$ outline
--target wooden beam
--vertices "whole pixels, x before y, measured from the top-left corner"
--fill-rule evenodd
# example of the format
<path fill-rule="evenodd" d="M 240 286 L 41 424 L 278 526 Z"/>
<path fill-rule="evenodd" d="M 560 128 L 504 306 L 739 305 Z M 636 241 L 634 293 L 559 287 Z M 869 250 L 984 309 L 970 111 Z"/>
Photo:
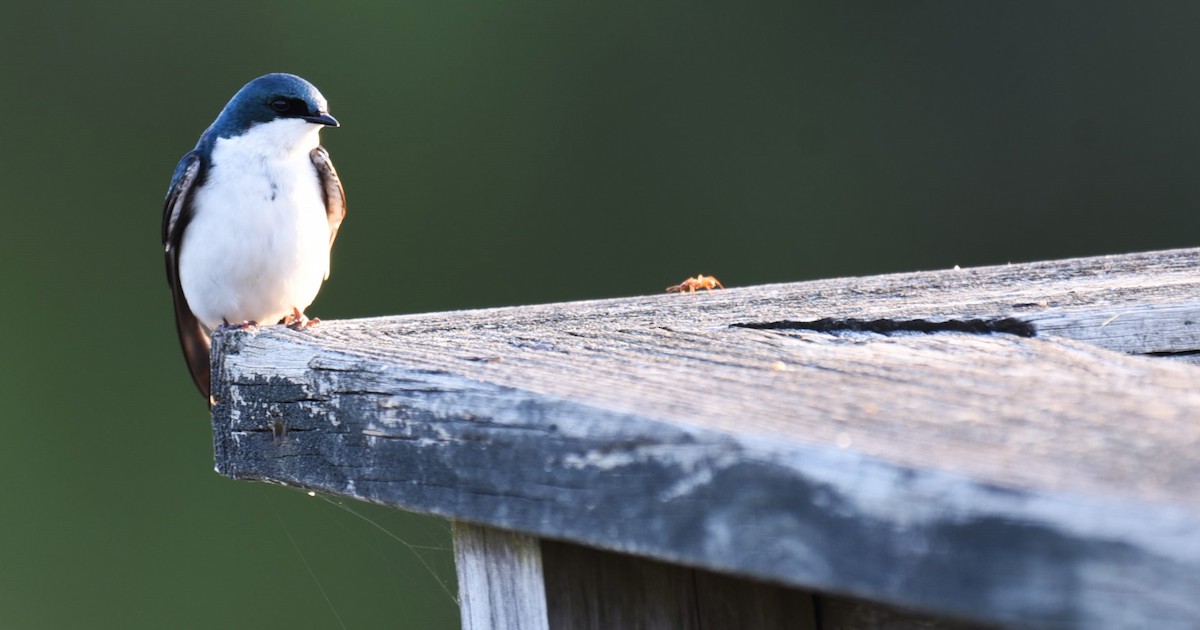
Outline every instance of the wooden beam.
<path fill-rule="evenodd" d="M 1163 627 L 1200 623 L 1200 520 L 1200 375 L 1192 365 L 1138 355 L 1194 357 L 1200 350 L 1200 251 L 1189 250 L 1019 265 L 753 287 L 692 295 L 673 295 L 325 323 L 303 333 L 275 327 L 218 334 L 214 348 L 214 430 L 218 471 L 234 477 L 279 482 L 698 568 L 843 594 L 978 621 L 1046 628 Z"/>

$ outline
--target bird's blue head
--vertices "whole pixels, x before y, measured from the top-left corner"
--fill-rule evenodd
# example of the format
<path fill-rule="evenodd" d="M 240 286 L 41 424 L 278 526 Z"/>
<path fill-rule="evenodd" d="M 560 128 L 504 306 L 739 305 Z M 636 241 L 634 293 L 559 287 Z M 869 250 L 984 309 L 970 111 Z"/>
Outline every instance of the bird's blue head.
<path fill-rule="evenodd" d="M 218 137 L 231 137 L 240 135 L 255 125 L 281 119 L 297 119 L 320 125 L 339 126 L 338 122 L 328 112 L 328 103 L 315 86 L 299 76 L 285 73 L 271 73 L 259 77 L 244 85 L 232 98 L 209 130 Z"/>

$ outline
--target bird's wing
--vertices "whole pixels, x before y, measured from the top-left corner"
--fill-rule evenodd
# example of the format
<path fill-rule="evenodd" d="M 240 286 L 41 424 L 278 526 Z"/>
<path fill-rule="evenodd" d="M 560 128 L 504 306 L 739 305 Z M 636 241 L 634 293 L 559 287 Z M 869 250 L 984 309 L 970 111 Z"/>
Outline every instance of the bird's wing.
<path fill-rule="evenodd" d="M 324 198 L 330 231 L 330 245 L 331 249 L 339 228 L 346 215 L 346 201 L 343 187 L 330 159 L 328 152 L 324 147 L 319 146 L 310 152 L 310 158 L 318 174 Z M 325 277 L 326 281 L 329 276 L 328 269 Z"/>
<path fill-rule="evenodd" d="M 162 242 L 167 253 L 178 247 L 183 227 L 190 218 L 191 209 L 189 201 L 190 192 L 198 177 L 201 167 L 201 160 L 197 152 L 193 151 L 183 156 L 174 171 L 164 205 L 162 229 Z"/>
<path fill-rule="evenodd" d="M 177 331 L 189 371 L 196 385 L 211 405 L 210 349 L 211 345 L 209 334 L 196 318 L 186 300 L 179 279 L 179 255 L 183 232 L 192 215 L 192 194 L 202 179 L 203 164 L 198 154 L 194 151 L 184 156 L 177 166 L 164 204 L 162 234 L 168 283 L 172 290 Z"/>

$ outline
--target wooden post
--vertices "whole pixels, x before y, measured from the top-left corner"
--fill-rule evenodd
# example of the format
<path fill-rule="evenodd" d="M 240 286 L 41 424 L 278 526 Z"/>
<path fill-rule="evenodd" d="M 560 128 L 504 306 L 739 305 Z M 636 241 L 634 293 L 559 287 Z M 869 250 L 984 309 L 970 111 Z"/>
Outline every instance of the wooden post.
<path fill-rule="evenodd" d="M 463 630 L 547 630 L 546 594 L 543 584 L 542 563 L 539 541 L 535 538 L 457 522 L 453 533 Z"/>
<path fill-rule="evenodd" d="M 740 288 L 695 295 L 659 296 L 325 323 L 298 333 L 281 327 L 219 333 L 214 344 L 214 420 L 217 471 L 236 478 L 273 481 L 404 508 L 541 539 L 541 565 L 549 627 L 588 627 L 581 619 L 723 618 L 702 606 L 722 601 L 695 583 L 737 579 L 721 586 L 752 606 L 720 605 L 739 619 L 761 613 L 764 627 L 790 615 L 828 626 L 883 627 L 906 615 L 932 628 L 971 623 L 1033 628 L 1186 628 L 1200 626 L 1200 250 L 1161 252 L 1030 264 Z M 499 602 L 488 581 L 470 580 L 466 624 L 509 615 L 470 609 Z M 596 613 L 599 602 L 619 602 L 621 610 Z M 475 575 L 488 576 L 487 545 Z M 526 578 L 535 574 L 532 561 L 517 564 Z"/>

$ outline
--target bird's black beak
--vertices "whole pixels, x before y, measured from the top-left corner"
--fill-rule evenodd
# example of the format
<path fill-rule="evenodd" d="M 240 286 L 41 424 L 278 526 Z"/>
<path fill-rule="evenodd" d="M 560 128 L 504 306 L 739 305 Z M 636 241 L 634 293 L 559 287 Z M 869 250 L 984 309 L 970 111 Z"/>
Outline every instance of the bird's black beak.
<path fill-rule="evenodd" d="M 316 115 L 302 116 L 299 118 L 312 123 L 334 127 L 339 127 L 340 125 L 336 119 L 327 113 L 319 113 Z"/>

